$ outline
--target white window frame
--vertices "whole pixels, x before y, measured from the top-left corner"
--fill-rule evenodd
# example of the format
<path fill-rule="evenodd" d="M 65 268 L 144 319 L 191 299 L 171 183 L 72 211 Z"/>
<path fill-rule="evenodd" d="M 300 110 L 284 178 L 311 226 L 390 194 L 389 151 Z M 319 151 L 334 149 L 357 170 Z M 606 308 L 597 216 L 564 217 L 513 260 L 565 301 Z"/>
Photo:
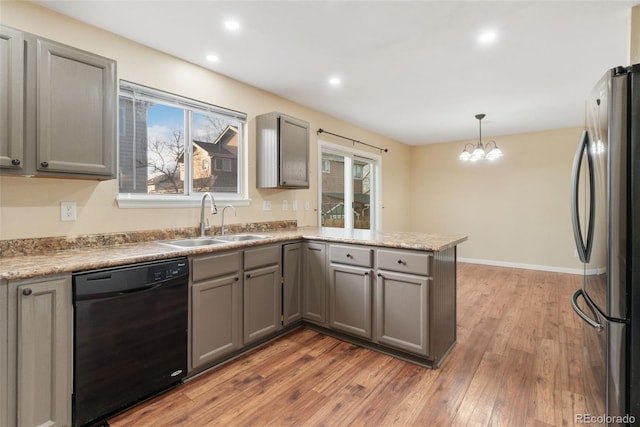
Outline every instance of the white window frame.
<path fill-rule="evenodd" d="M 214 192 L 213 195 L 217 204 L 230 204 L 236 206 L 249 206 L 251 200 L 248 196 L 248 142 L 247 115 L 243 113 L 177 95 L 121 80 L 119 98 L 123 93 L 123 89 L 128 92 L 134 91 L 139 99 L 147 98 L 152 101 L 185 109 L 185 121 L 188 125 L 185 130 L 185 164 L 192 165 L 193 147 L 190 134 L 191 124 L 191 112 L 204 113 L 213 113 L 226 116 L 237 121 L 239 137 L 238 146 L 238 193 Z M 193 191 L 189 188 L 188 194 L 166 195 L 131 193 L 119 193 L 116 200 L 119 208 L 166 208 L 199 207 L 203 193 Z M 185 167 L 185 181 L 191 187 L 191 168 Z"/>
<path fill-rule="evenodd" d="M 319 139 L 318 142 L 318 169 L 322 170 L 322 153 L 324 152 L 344 156 L 345 162 L 344 172 L 345 176 L 345 188 L 344 186 L 345 198 L 344 202 L 345 208 L 345 215 L 344 229 L 354 230 L 353 208 L 346 208 L 352 206 L 353 198 L 353 171 L 352 166 L 354 157 L 372 161 L 373 191 L 370 197 L 371 210 L 374 215 L 371 224 L 371 231 L 377 231 L 381 230 L 382 220 L 382 201 L 381 184 L 382 156 L 350 147 L 346 147 Z M 322 223 L 322 181 L 322 174 L 318 174 L 318 212 L 317 221 L 320 226 Z"/>

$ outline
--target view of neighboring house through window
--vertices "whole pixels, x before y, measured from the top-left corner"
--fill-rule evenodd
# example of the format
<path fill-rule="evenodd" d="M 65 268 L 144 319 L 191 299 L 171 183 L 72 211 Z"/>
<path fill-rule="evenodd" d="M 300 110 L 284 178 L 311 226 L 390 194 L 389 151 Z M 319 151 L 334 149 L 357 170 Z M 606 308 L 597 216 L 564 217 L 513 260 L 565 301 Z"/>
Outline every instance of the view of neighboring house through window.
<path fill-rule="evenodd" d="M 246 118 L 244 114 L 126 82 L 121 82 L 120 101 L 119 182 L 120 194 L 156 196 L 188 196 L 195 193 L 210 192 L 242 197 L 242 133 Z"/>
<path fill-rule="evenodd" d="M 321 165 L 322 170 L 320 186 L 321 190 L 321 225 L 328 227 L 365 229 L 377 229 L 379 206 L 376 186 L 378 185 L 377 177 L 379 161 L 373 157 L 366 157 L 369 153 L 361 153 L 355 154 L 354 150 L 347 151 L 334 147 L 328 148 L 326 142 L 321 149 Z"/>

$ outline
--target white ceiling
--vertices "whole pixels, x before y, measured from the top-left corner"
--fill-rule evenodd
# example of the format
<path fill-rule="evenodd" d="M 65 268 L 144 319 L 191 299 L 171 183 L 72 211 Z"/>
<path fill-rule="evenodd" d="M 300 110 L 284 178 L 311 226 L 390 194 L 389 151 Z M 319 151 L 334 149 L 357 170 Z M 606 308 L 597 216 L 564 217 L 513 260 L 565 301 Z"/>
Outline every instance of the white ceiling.
<path fill-rule="evenodd" d="M 570 1 L 338 1 L 67 1 L 49 0 L 36 3 L 281 96 L 407 144 L 415 145 L 477 138 L 476 113 L 486 113 L 482 135 L 493 136 L 583 125 L 584 97 L 608 68 L 627 64 L 629 53 L 629 24 L 631 7 L 640 4 L 640 0 Z M 476 40 L 480 31 L 492 27 L 499 35 L 494 45 L 480 46 Z M 222 23 L 232 17 L 242 25 L 237 33 L 228 32 Z M 328 78 L 337 74 L 343 81 L 339 87 L 329 87 Z M 212 65 L 204 57 L 214 52 L 220 60 Z"/>

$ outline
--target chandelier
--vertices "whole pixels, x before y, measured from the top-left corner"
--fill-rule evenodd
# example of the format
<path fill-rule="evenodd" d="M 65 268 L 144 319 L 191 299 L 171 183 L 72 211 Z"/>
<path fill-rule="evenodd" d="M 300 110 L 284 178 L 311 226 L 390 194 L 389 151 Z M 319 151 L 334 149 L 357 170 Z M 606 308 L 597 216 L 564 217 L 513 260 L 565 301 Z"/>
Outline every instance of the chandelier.
<path fill-rule="evenodd" d="M 465 161 L 476 162 L 482 160 L 488 160 L 493 161 L 503 156 L 502 151 L 498 148 L 496 143 L 492 140 L 484 144 L 482 142 L 481 120 L 486 116 L 484 114 L 478 114 L 474 116 L 479 122 L 479 141 L 475 144 L 467 143 L 459 157 L 460 160 Z"/>

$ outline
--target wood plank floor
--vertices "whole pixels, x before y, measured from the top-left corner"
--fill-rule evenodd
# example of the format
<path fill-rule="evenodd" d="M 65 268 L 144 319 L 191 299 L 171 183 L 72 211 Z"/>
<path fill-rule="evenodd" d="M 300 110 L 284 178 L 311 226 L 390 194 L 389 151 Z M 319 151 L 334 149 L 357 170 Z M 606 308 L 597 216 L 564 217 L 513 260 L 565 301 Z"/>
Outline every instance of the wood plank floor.
<path fill-rule="evenodd" d="M 580 345 L 582 324 L 570 308 L 570 294 L 580 286 L 580 277 L 575 275 L 465 264 L 458 264 L 458 343 L 440 369 L 431 370 L 343 342 L 307 329 L 301 329 L 237 360 L 128 411 L 109 421 L 112 427 L 175 426 L 393 426 L 573 426 L 577 415 L 585 412 L 586 387 L 581 378 L 584 365 L 575 348 Z"/>

